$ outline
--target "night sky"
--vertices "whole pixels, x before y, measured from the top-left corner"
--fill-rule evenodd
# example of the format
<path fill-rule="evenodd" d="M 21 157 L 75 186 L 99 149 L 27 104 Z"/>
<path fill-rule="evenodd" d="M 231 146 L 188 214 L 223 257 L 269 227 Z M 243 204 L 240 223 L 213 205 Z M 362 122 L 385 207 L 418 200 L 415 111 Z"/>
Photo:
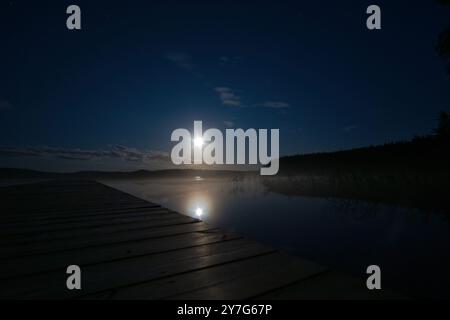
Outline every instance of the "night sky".
<path fill-rule="evenodd" d="M 450 81 L 445 64 L 435 51 L 438 36 L 450 23 L 450 7 L 443 7 L 431 0 L 415 1 L 170 1 L 4 1 L 0 5 L 0 167 L 14 167 L 64 171 L 92 169 L 125 170 L 141 168 L 156 169 L 164 167 L 165 154 L 171 150 L 170 133 L 177 128 L 192 128 L 194 120 L 203 120 L 205 128 L 279 128 L 281 155 L 344 149 L 405 139 L 431 132 L 440 110 L 450 111 Z M 82 12 L 82 31 L 69 31 L 66 27 L 66 7 L 71 4 L 80 5 Z M 366 7 L 377 3 L 382 9 L 382 30 L 370 31 L 366 28 Z"/>

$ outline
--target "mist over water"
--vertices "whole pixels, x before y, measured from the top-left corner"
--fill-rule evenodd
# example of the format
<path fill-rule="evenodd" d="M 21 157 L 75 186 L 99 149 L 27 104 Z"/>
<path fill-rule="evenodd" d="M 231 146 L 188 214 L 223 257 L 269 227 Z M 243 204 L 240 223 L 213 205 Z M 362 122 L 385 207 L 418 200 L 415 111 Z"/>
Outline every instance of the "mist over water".
<path fill-rule="evenodd" d="M 198 177 L 168 178 L 141 180 L 116 180 L 102 181 L 108 185 L 179 212 L 204 221 L 210 224 L 296 255 L 328 266 L 334 269 L 366 278 L 366 267 L 372 264 L 380 265 L 382 273 L 382 286 L 410 296 L 422 297 L 448 297 L 450 284 L 450 224 L 448 218 L 442 214 L 421 212 L 417 210 L 364 202 L 366 201 L 282 195 L 269 191 L 263 183 L 263 178 L 255 176 L 242 178 L 230 177 Z"/>

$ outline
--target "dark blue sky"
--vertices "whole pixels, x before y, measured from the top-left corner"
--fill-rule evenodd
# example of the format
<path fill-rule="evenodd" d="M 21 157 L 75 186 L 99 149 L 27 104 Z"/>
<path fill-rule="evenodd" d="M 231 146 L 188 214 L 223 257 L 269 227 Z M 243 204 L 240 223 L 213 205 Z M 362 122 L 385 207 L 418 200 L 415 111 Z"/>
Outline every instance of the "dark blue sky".
<path fill-rule="evenodd" d="M 0 62 L 0 166 L 9 166 L 66 170 L 98 168 L 116 156 L 124 161 L 116 168 L 152 167 L 138 158 L 144 154 L 171 150 L 170 133 L 180 127 L 191 128 L 194 120 L 203 120 L 205 127 L 280 128 L 281 154 L 290 154 L 341 149 L 404 139 L 431 132 L 439 111 L 450 109 L 450 78 L 435 50 L 438 34 L 450 25 L 450 7 L 442 7 L 432 1 L 203 1 L 130 1 L 2 1 L 0 12 L 1 39 Z M 80 5 L 82 12 L 82 31 L 69 31 L 66 27 L 66 7 L 70 4 Z M 382 30 L 370 31 L 366 29 L 366 7 L 376 3 L 382 8 Z M 117 164 L 112 164 L 105 169 L 114 169 Z M 103 158 L 95 152 L 103 152 Z M 127 157 L 134 154 L 137 159 Z"/>

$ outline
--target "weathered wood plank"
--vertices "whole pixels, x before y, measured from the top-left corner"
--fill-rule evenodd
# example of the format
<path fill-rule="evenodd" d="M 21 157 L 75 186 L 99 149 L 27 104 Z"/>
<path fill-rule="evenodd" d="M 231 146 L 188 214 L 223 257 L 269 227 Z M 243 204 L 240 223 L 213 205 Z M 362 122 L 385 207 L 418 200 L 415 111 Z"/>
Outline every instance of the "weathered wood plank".
<path fill-rule="evenodd" d="M 38 233 L 30 235 L 30 234 L 11 236 L 4 236 L 0 242 L 0 246 L 11 246 L 31 243 L 35 244 L 52 241 L 64 241 L 67 239 L 85 238 L 92 235 L 96 237 L 106 234 L 111 234 L 119 232 L 132 232 L 136 230 L 166 226 L 170 226 L 181 225 L 195 222 L 199 220 L 184 216 L 177 216 L 167 219 L 154 219 L 107 225 L 99 225 L 86 228 L 77 228 L 59 231 Z"/>
<path fill-rule="evenodd" d="M 132 232 L 126 231 L 117 232 L 113 234 L 88 236 L 83 238 L 69 239 L 65 241 L 45 243 L 40 243 L 36 244 L 32 243 L 17 245 L 13 247 L 9 246 L 0 246 L 0 260 L 10 259 L 16 257 L 37 255 L 54 252 L 93 247 L 109 245 L 110 244 L 142 239 L 148 239 L 166 237 L 179 234 L 183 234 L 201 231 L 205 231 L 215 229 L 201 222 L 195 222 L 182 225 L 152 228 L 147 228 L 136 230 Z"/>
<path fill-rule="evenodd" d="M 53 213 L 60 215 L 65 212 L 73 212 L 91 210 L 103 210 L 132 207 L 143 205 L 149 206 L 153 204 L 133 196 L 104 185 L 96 183 L 83 182 L 67 183 L 63 181 L 51 182 L 43 182 L 30 185 L 22 185 L 5 188 L 0 188 L 0 204 L 1 212 L 0 217 L 5 218 L 9 218 L 24 215 L 28 216 Z M 67 208 L 67 210 L 62 210 L 62 208 Z"/>
<path fill-rule="evenodd" d="M 303 280 L 282 288 L 263 294 L 255 296 L 256 299 L 269 300 L 301 299 L 308 300 L 346 300 L 401 299 L 405 299 L 405 297 L 386 289 L 380 290 L 368 290 L 364 279 L 359 278 L 332 271 L 328 271 L 317 276 Z"/>
<path fill-rule="evenodd" d="M 275 289 L 280 288 L 298 281 L 304 279 L 315 276 L 327 270 L 326 268 L 317 264 L 304 260 L 292 257 L 285 262 L 267 272 L 265 271 L 259 273 L 256 269 L 253 274 L 223 282 L 194 291 L 183 294 L 178 294 L 170 297 L 170 299 L 209 299 L 213 297 L 216 299 L 249 299 L 262 293 L 269 292 Z"/>
<path fill-rule="evenodd" d="M 148 214 L 152 213 L 152 212 L 169 211 L 168 209 L 157 206 L 140 206 L 138 207 L 121 208 L 109 209 L 101 209 L 90 211 L 89 210 L 77 212 L 66 212 L 49 215 L 44 214 L 40 215 L 25 217 L 12 216 L 4 219 L 0 218 L 2 225 L 13 224 L 36 223 L 42 222 L 45 223 L 55 221 L 69 221 L 78 220 L 89 219 L 97 217 L 107 217 L 113 215 L 119 215 L 131 213 L 138 213 L 142 212 Z"/>
<path fill-rule="evenodd" d="M 80 203 L 73 205 L 66 203 L 61 203 L 54 207 L 49 208 L 43 207 L 39 207 L 39 203 L 32 202 L 23 208 L 23 212 L 6 208 L 5 210 L 2 206 L 2 212 L 4 212 L 0 218 L 4 219 L 34 217 L 38 217 L 43 214 L 46 216 L 53 216 L 70 215 L 81 214 L 85 212 L 92 213 L 119 210 L 133 209 L 155 207 L 160 207 L 156 205 L 133 202 L 125 205 L 116 205 L 107 203 L 105 204 L 99 204 L 95 206 L 84 206 Z"/>
<path fill-rule="evenodd" d="M 213 230 L 206 232 L 199 232 L 177 235 L 165 238 L 137 240 L 123 243 L 114 244 L 104 247 L 100 247 L 74 250 L 67 252 L 61 252 L 50 254 L 21 258 L 11 259 L 7 260 L 0 264 L 0 279 L 32 274 L 61 269 L 63 269 L 70 265 L 75 264 L 82 266 L 104 262 L 118 260 L 181 249 L 219 242 L 233 240 L 241 238 L 242 237 L 232 234 L 225 234 L 217 230 Z"/>
<path fill-rule="evenodd" d="M 183 293 L 186 296 L 190 296 L 190 292 L 196 292 L 197 290 L 225 283 L 233 280 L 238 281 L 241 279 L 258 274 L 269 276 L 281 268 L 285 268 L 285 265 L 292 263 L 293 258 L 289 256 L 274 252 L 269 254 L 215 266 L 157 280 L 141 283 L 135 285 L 86 296 L 82 299 L 117 299 L 121 300 L 128 299 L 166 299 L 175 297 Z M 305 269 L 305 276 L 309 276 Z M 216 296 L 211 296 L 207 299 L 214 298 Z"/>
<path fill-rule="evenodd" d="M 16 279 L 2 280 L 2 289 L 0 297 L 19 298 L 29 299 L 34 298 L 40 299 L 44 298 L 55 299 L 69 298 L 129 285 L 208 267 L 273 252 L 271 250 L 257 244 L 244 240 L 232 240 L 164 253 L 88 266 L 83 269 L 83 290 L 66 290 L 66 275 L 64 271 L 29 276 Z"/>
<path fill-rule="evenodd" d="M 131 223 L 143 221 L 172 219 L 178 217 L 187 217 L 174 212 L 171 212 L 166 209 L 162 209 L 153 213 L 146 212 L 138 214 L 127 214 L 111 215 L 96 217 L 87 217 L 80 219 L 72 219 L 60 221 L 44 222 L 27 222 L 12 224 L 3 224 L 0 228 L 2 236 L 15 235 L 23 235 L 40 233 L 45 232 L 51 233 L 66 230 L 72 230 L 90 228 L 102 226 Z"/>

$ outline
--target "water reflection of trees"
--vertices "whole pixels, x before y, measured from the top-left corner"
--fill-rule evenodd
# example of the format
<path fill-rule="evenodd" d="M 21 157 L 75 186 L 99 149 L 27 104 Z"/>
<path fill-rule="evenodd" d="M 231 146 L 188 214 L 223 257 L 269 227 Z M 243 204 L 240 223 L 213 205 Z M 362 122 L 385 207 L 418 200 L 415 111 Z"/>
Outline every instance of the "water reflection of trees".
<path fill-rule="evenodd" d="M 382 217 L 390 219 L 398 218 L 400 214 L 405 216 L 405 221 L 413 221 L 420 218 L 422 223 L 428 223 L 434 215 L 446 220 L 450 228 L 450 215 L 447 214 L 441 215 L 447 211 L 440 211 L 431 207 L 420 207 L 404 206 L 396 202 L 394 198 L 387 202 L 379 201 L 376 195 L 366 195 L 364 190 L 344 189 L 326 177 L 298 176 L 290 176 L 288 177 L 264 178 L 262 183 L 268 192 L 276 193 L 291 197 L 306 197 L 326 199 L 330 206 L 329 210 L 329 214 L 353 221 L 365 221 Z"/>
<path fill-rule="evenodd" d="M 367 202 L 359 200 L 350 199 L 346 199 L 328 198 L 328 200 L 332 209 L 332 214 L 337 215 L 345 219 L 349 218 L 353 221 L 361 222 L 376 218 L 380 213 L 380 209 L 381 209 L 379 204 Z"/>
<path fill-rule="evenodd" d="M 268 191 L 265 186 L 261 182 L 261 178 L 257 175 L 236 175 L 225 181 L 225 186 L 228 191 L 230 195 L 244 194 L 257 196 L 262 194 L 266 194 Z"/>

